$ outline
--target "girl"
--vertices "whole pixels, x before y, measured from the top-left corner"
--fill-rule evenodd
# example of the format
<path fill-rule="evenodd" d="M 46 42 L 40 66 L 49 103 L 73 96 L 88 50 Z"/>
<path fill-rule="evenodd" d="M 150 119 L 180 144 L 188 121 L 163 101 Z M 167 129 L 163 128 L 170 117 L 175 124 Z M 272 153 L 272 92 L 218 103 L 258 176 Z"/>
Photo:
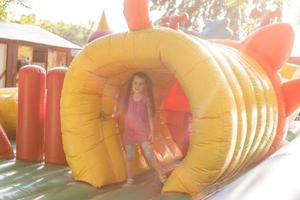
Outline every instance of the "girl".
<path fill-rule="evenodd" d="M 126 162 L 127 182 L 122 186 L 127 187 L 133 185 L 132 170 L 132 164 L 135 157 L 135 146 L 140 145 L 147 159 L 158 173 L 161 182 L 164 183 L 166 180 L 166 176 L 165 176 L 159 163 L 153 152 L 150 142 L 153 142 L 154 136 L 153 120 L 155 113 L 155 108 L 152 87 L 152 81 L 145 73 L 141 72 L 136 72 L 130 79 L 123 103 L 123 110 L 125 113 L 125 119 L 124 140 L 126 155 Z M 115 117 L 119 115 L 121 111 L 108 115 L 102 112 L 100 117 L 103 119 L 110 119 Z"/>

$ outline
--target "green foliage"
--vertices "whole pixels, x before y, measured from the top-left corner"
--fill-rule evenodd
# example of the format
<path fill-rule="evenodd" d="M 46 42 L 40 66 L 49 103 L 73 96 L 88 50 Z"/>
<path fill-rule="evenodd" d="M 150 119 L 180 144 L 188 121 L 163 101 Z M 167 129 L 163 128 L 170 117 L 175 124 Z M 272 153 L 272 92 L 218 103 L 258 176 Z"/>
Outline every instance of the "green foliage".
<path fill-rule="evenodd" d="M 33 25 L 36 24 L 37 21 L 36 16 L 35 14 L 30 14 L 28 15 L 22 15 L 21 14 L 20 19 L 18 23 L 25 24 Z"/>
<path fill-rule="evenodd" d="M 95 23 L 90 21 L 88 27 L 83 26 L 69 23 L 62 22 L 54 23 L 48 20 L 40 20 L 38 24 L 41 28 L 43 28 L 68 40 L 80 46 L 82 46 L 86 44 L 87 38 L 94 28 L 95 27 Z"/>
<path fill-rule="evenodd" d="M 17 19 L 7 19 L 7 21 L 16 23 L 25 24 L 36 25 L 48 31 L 58 35 L 80 46 L 82 46 L 86 44 L 87 38 L 92 31 L 95 27 L 95 22 L 90 21 L 87 27 L 79 25 L 69 23 L 61 22 L 52 22 L 48 20 L 38 20 L 35 14 L 31 14 L 27 15 L 22 15 Z"/>
<path fill-rule="evenodd" d="M 5 21 L 7 18 L 7 9 L 10 4 L 18 4 L 28 8 L 28 6 L 26 0 L 0 0 L 0 21 Z"/>
<path fill-rule="evenodd" d="M 29 8 L 27 0 L 0 0 L 0 21 L 4 21 L 18 23 L 23 24 L 36 25 L 42 28 L 60 36 L 80 46 L 85 45 L 88 37 L 91 32 L 95 27 L 95 22 L 90 21 L 87 27 L 79 25 L 69 23 L 61 22 L 52 22 L 48 20 L 38 20 L 35 14 L 22 15 L 18 17 L 15 16 L 14 13 L 7 13 L 7 9 L 9 5 L 13 4 L 20 5 L 24 7 Z"/>
<path fill-rule="evenodd" d="M 12 2 L 14 1 L 12 0 L 0 0 L 0 21 L 6 20 L 5 19 L 7 15 L 6 8 L 7 10 L 8 5 Z"/>
<path fill-rule="evenodd" d="M 259 23 L 255 20 L 247 20 L 247 22 L 241 24 L 240 29 L 240 38 L 245 38 L 249 33 L 255 29 L 255 27 L 258 27 L 259 25 Z"/>

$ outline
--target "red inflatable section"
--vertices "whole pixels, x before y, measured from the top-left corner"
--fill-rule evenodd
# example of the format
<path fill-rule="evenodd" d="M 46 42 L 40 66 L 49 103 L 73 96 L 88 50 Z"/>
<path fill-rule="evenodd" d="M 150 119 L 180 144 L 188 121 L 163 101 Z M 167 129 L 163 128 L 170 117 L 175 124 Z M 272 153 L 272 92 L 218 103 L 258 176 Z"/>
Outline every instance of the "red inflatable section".
<path fill-rule="evenodd" d="M 282 85 L 282 88 L 285 101 L 285 106 L 286 114 L 289 115 L 293 113 L 296 109 L 300 107 L 300 92 L 297 91 L 299 91 L 300 85 L 300 79 L 295 79 L 297 80 L 293 80 L 286 82 L 285 81 Z M 296 90 L 297 92 L 295 92 Z"/>
<path fill-rule="evenodd" d="M 186 97 L 184 92 L 179 83 L 180 82 L 176 82 L 170 89 L 165 103 L 166 115 L 166 123 L 169 129 L 173 139 L 180 149 L 183 155 L 185 155 L 187 151 L 189 143 L 189 136 L 187 128 L 188 127 L 188 123 L 192 123 L 187 118 L 191 117 L 190 110 L 190 106 L 187 97 Z"/>
<path fill-rule="evenodd" d="M 148 5 L 148 0 L 124 0 L 124 15 L 126 19 L 128 27 L 131 31 L 136 31 L 149 28 L 152 28 L 152 24 L 149 18 Z"/>
<path fill-rule="evenodd" d="M 67 68 L 65 67 L 58 67 L 60 68 L 55 68 L 47 72 L 47 95 L 46 112 L 45 145 L 45 162 L 55 164 L 66 164 L 66 160 L 65 155 L 63 150 L 62 139 L 61 127 L 60 120 L 60 101 L 62 88 L 65 75 Z"/>
<path fill-rule="evenodd" d="M 43 161 L 43 152 L 44 130 L 45 94 L 45 80 L 46 74 L 45 70 L 41 67 L 37 66 L 31 66 L 27 65 L 29 66 L 22 67 L 19 72 L 18 109 L 18 117 L 16 137 L 16 148 L 17 152 L 16 155 L 18 160 L 35 161 Z"/>
<path fill-rule="evenodd" d="M 276 18 L 281 19 L 282 15 L 282 12 L 280 8 L 278 7 L 273 11 L 265 9 L 263 10 L 259 10 L 256 8 L 253 9 L 250 14 L 250 17 L 256 19 L 260 19 L 260 26 L 265 26 L 270 24 L 274 18 Z"/>
<path fill-rule="evenodd" d="M 8 138 L 1 124 L 0 125 L 0 159 L 10 159 L 14 158 L 14 154 L 10 143 Z"/>
<path fill-rule="evenodd" d="M 185 112 L 190 112 L 190 106 L 187 98 L 184 92 L 179 83 L 180 82 L 176 82 L 170 89 L 165 103 L 165 108 L 169 110 Z"/>
<path fill-rule="evenodd" d="M 89 35 L 88 40 L 87 38 L 87 43 L 89 43 L 97 39 L 98 38 L 102 37 L 106 35 L 111 34 L 111 31 L 107 30 L 98 30 Z"/>
<path fill-rule="evenodd" d="M 162 18 L 162 21 L 161 19 L 163 25 L 170 28 L 177 30 L 179 29 L 179 26 L 181 22 L 183 22 L 188 21 L 189 17 L 188 17 L 187 13 L 185 13 L 181 15 L 170 16 L 166 16 Z"/>

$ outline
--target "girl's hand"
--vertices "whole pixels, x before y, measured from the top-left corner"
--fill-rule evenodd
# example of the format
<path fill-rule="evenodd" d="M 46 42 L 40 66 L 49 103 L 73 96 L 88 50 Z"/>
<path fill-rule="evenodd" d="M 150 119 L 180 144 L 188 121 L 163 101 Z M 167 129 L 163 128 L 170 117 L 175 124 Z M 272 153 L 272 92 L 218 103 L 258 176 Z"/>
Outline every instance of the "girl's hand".
<path fill-rule="evenodd" d="M 108 114 L 107 114 L 103 111 L 101 111 L 100 114 L 100 119 L 103 120 L 107 120 L 111 118 L 112 117 Z"/>

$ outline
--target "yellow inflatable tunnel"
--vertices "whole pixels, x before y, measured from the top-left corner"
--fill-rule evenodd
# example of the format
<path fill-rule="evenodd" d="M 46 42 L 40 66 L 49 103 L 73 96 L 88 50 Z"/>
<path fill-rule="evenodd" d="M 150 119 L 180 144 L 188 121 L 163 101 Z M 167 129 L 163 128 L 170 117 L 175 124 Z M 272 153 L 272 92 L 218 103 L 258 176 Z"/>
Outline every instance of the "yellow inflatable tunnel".
<path fill-rule="evenodd" d="M 211 185 L 223 182 L 247 167 L 263 156 L 269 149 L 276 132 L 278 106 L 274 90 L 268 77 L 262 69 L 255 61 L 233 49 L 220 44 L 211 43 L 197 39 L 176 31 L 167 29 L 148 29 L 140 31 L 110 35 L 94 41 L 88 45 L 75 57 L 66 76 L 62 92 L 61 107 L 61 117 L 64 149 L 69 165 L 76 180 L 87 182 L 97 187 L 125 180 L 125 172 L 121 142 L 122 124 L 116 120 L 100 121 L 99 117 L 100 111 L 111 112 L 116 104 L 116 97 L 130 76 L 137 71 L 144 71 L 153 79 L 157 112 L 156 121 L 157 129 L 156 134 L 163 139 L 154 145 L 162 162 L 178 158 L 180 155 L 172 143 L 166 130 L 162 123 L 163 119 L 163 104 L 169 89 L 177 78 L 189 100 L 193 116 L 193 132 L 188 153 L 171 174 L 163 188 L 163 192 L 174 191 L 195 194 Z M 146 168 L 146 164 L 141 157 L 136 166 L 137 173 Z"/>

